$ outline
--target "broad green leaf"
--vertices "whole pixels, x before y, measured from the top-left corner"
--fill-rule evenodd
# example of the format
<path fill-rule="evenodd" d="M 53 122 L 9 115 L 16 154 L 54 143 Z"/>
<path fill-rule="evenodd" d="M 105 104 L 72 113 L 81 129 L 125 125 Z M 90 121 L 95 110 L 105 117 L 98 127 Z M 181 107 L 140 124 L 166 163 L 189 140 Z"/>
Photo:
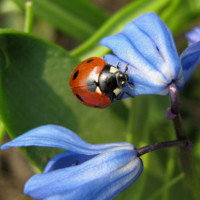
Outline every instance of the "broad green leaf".
<path fill-rule="evenodd" d="M 121 101 L 114 103 L 109 108 L 102 110 L 88 107 L 80 103 L 73 95 L 69 86 L 69 81 L 70 75 L 74 67 L 78 64 L 79 60 L 73 57 L 65 50 L 49 42 L 43 40 L 34 36 L 19 32 L 6 30 L 1 30 L 0 34 L 0 112 L 1 118 L 5 126 L 12 138 L 16 137 L 31 129 L 44 124 L 54 124 L 64 126 L 76 132 L 84 139 L 92 143 L 104 143 L 120 141 L 125 141 L 125 132 L 128 110 Z M 32 147 L 24 149 L 24 153 L 26 151 L 28 156 L 42 169 L 48 160 L 58 153 L 58 150 L 50 148 L 41 148 Z"/>
<path fill-rule="evenodd" d="M 91 36 L 100 25 L 107 19 L 107 15 L 101 10 L 92 4 L 91 2 L 79 0 L 64 0 L 66 1 L 60 0 L 32 0 L 33 4 L 33 11 L 34 15 L 49 22 L 54 26 L 69 35 L 76 40 L 83 41 Z M 22 8 L 24 9 L 27 0 L 12 0 L 16 3 Z"/>

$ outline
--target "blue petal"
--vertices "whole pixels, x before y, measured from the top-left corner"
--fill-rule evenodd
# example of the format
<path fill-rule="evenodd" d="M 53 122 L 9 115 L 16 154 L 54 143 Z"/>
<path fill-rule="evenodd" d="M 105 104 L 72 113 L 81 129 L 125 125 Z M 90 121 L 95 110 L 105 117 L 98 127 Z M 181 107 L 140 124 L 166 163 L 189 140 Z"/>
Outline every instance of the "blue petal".
<path fill-rule="evenodd" d="M 184 84 L 183 80 L 182 82 L 183 76 L 180 61 L 175 45 L 172 35 L 169 29 L 155 13 L 147 13 L 149 14 L 144 14 L 139 17 L 135 19 L 131 23 L 127 24 L 122 32 L 113 36 L 107 37 L 101 40 L 100 44 L 106 46 L 111 49 L 116 56 L 121 60 L 130 65 L 131 72 L 126 73 L 132 78 L 132 72 L 136 74 L 133 77 L 134 81 L 138 83 L 141 88 L 151 88 L 155 87 L 155 90 L 160 94 L 168 94 L 168 89 L 166 89 L 167 85 L 173 80 L 176 80 L 180 84 Z M 137 94 L 145 93 L 143 94 L 151 94 L 149 89 L 142 91 L 142 89 L 137 92 Z"/>
<path fill-rule="evenodd" d="M 200 27 L 197 27 L 195 28 L 191 31 L 185 34 L 188 41 L 189 45 L 191 45 L 195 43 L 200 41 Z"/>
<path fill-rule="evenodd" d="M 196 42 L 198 43 L 195 43 L 186 48 L 181 55 L 181 57 L 180 57 L 183 70 L 183 72 L 185 81 L 186 83 L 191 76 L 193 72 L 199 63 L 200 59 L 200 42 Z"/>
<path fill-rule="evenodd" d="M 91 159 L 92 158 L 96 156 L 97 155 L 90 155 L 78 154 L 73 152 L 67 151 L 68 152 L 63 152 L 59 154 L 49 161 L 45 168 L 43 172 L 44 173 L 52 171 L 59 169 L 60 169 L 77 165 L 79 165 L 86 161 Z"/>
<path fill-rule="evenodd" d="M 49 197 L 51 197 L 47 199 L 64 199 L 70 199 L 74 200 L 83 199 L 112 199 L 129 186 L 139 177 L 143 169 L 143 167 L 141 159 L 137 157 L 137 152 L 133 150 L 122 150 L 122 149 L 104 153 L 97 156 L 90 160 L 85 162 L 80 165 L 75 166 L 62 169 L 46 173 L 33 176 L 25 185 L 24 193 L 34 198 L 39 199 L 43 199 Z"/>
<path fill-rule="evenodd" d="M 85 199 L 100 200 L 109 200 L 113 199 L 130 186 L 138 179 L 143 170 L 143 166 L 142 163 L 139 163 L 140 167 L 135 164 L 135 166 L 133 166 L 133 162 L 136 162 L 134 161 L 128 165 L 123 169 L 125 170 L 129 167 L 133 168 L 132 169 L 132 171 L 127 171 L 127 175 L 126 175 L 117 179 L 111 183 L 109 183 L 98 192 L 96 192 L 91 198 L 91 195 L 89 194 L 85 194 Z M 64 192 L 56 195 L 50 196 L 49 198 L 45 198 L 45 200 L 61 200 L 65 199 L 76 200 L 82 200 L 83 198 L 82 199 L 83 193 L 77 194 L 77 190 L 74 190 L 70 195 L 68 192 Z M 88 187 L 90 187 L 90 185 L 86 185 L 85 189 L 88 190 Z"/>
<path fill-rule="evenodd" d="M 179 57 L 174 41 L 171 31 L 169 29 L 161 19 L 154 13 L 147 13 L 142 15 L 135 20 L 134 21 L 138 27 L 150 37 L 157 47 L 158 48 L 166 63 L 166 67 L 165 71 L 162 72 L 167 73 L 171 76 L 169 78 L 174 80 L 178 78 L 179 75 L 181 70 Z"/>
<path fill-rule="evenodd" d="M 22 135 L 7 143 L 1 146 L 1 149 L 6 149 L 10 147 L 30 146 L 34 146 L 55 147 L 60 148 L 72 151 L 78 153 L 83 154 L 92 155 L 104 152 L 110 150 L 110 149 L 121 148 L 135 149 L 134 145 L 133 144 L 124 142 L 120 143 L 102 144 L 94 145 L 90 144 L 81 139 L 80 137 L 70 130 L 66 128 L 60 126 L 52 125 L 44 125 L 46 126 L 41 126 L 31 130 Z"/>

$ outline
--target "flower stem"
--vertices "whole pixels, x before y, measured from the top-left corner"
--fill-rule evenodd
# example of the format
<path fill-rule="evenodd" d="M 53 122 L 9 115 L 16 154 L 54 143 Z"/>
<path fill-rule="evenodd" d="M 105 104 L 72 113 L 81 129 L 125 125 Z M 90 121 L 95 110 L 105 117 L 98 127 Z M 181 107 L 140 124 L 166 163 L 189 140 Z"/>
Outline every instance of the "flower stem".
<path fill-rule="evenodd" d="M 188 187 L 189 187 L 194 199 L 199 199 L 200 195 L 200 179 L 196 169 L 192 154 L 190 149 L 188 148 L 179 147 L 179 154 L 181 165 L 185 175 Z M 175 84 L 172 82 L 169 86 L 171 102 L 171 109 L 172 113 L 176 114 L 176 116 L 173 120 L 173 124 L 177 140 L 185 140 L 186 138 L 186 136 L 184 128 L 182 121 L 181 115 L 180 115 L 178 107 L 179 107 L 177 91 L 176 84 Z"/>
<path fill-rule="evenodd" d="M 171 105 L 171 109 L 172 113 L 177 115 L 179 112 L 179 105 L 178 101 L 177 88 L 175 82 L 172 82 L 169 86 L 170 95 Z"/>
<path fill-rule="evenodd" d="M 187 140 L 173 140 L 175 141 L 170 141 L 158 143 L 151 145 L 150 145 L 137 149 L 138 155 L 139 156 L 141 156 L 152 151 L 153 151 L 165 148 L 174 147 L 183 147 L 187 148 L 189 143 Z"/>
<path fill-rule="evenodd" d="M 131 99 L 131 106 L 128 124 L 128 128 L 127 141 L 133 143 L 134 141 L 135 146 L 144 146 L 149 144 L 150 135 L 149 132 L 149 125 L 150 125 L 149 121 L 150 113 L 149 115 L 151 103 L 151 97 L 142 95 Z M 133 185 L 129 194 L 130 196 L 134 196 L 134 200 L 141 200 L 144 194 L 144 191 L 147 186 L 148 188 L 148 182 L 147 184 L 149 170 L 148 172 L 148 170 L 144 170 L 141 178 L 138 180 L 137 185 Z M 151 155 L 147 154 L 143 157 L 143 163 L 146 169 L 150 168 L 150 156 Z M 125 196 L 123 196 L 124 200 Z M 128 194 L 127 192 L 126 197 Z"/>
<path fill-rule="evenodd" d="M 24 32 L 29 33 L 31 33 L 32 29 L 33 19 L 32 4 L 32 3 L 33 2 L 30 1 L 26 2 L 26 10 L 25 23 Z"/>

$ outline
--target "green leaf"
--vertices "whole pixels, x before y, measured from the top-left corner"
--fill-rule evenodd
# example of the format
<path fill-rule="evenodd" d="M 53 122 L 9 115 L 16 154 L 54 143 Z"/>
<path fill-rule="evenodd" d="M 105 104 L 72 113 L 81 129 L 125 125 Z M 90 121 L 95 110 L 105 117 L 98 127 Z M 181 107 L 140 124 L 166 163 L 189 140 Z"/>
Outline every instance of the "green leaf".
<path fill-rule="evenodd" d="M 98 27 L 107 20 L 107 15 L 101 10 L 89 2 L 88 1 L 76 0 L 71 1 L 67 0 L 66 1 L 60 0 L 32 0 L 33 4 L 33 11 L 34 15 L 49 22 L 54 26 L 72 37 L 77 40 L 83 41 L 93 34 Z M 25 4 L 28 0 L 12 0 L 15 2 L 22 8 L 25 9 Z"/>
<path fill-rule="evenodd" d="M 12 138 L 16 137 L 31 129 L 44 124 L 54 124 L 64 126 L 74 131 L 89 142 L 94 143 L 104 143 L 121 141 L 125 141 L 125 132 L 128 110 L 122 102 L 116 102 L 108 108 L 103 110 L 91 108 L 81 104 L 73 95 L 69 86 L 69 81 L 70 75 L 73 69 L 79 62 L 76 58 L 72 57 L 67 51 L 51 43 L 34 36 L 24 33 L 6 30 L 2 30 L 0 34 L 0 112 L 1 118 L 5 126 Z M 59 152 L 57 149 L 49 148 L 42 148 L 30 147 L 23 149 L 36 165 L 41 169 L 44 167 L 47 161 Z"/>

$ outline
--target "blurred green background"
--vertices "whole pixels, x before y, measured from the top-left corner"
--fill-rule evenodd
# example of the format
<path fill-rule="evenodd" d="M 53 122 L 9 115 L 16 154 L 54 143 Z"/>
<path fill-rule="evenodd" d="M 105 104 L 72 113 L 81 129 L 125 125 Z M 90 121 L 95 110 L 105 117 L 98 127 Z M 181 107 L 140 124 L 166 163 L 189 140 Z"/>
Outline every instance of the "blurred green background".
<path fill-rule="evenodd" d="M 141 14 L 147 12 L 156 12 L 169 27 L 173 33 L 179 54 L 187 47 L 187 42 L 183 33 L 190 31 L 193 27 L 200 26 L 200 0 L 138 0 L 134 1 L 128 0 L 33 0 L 33 29 L 31 35 L 23 33 L 25 20 L 25 0 L 0 0 L 0 71 L 1 75 L 0 90 L 0 113 L 2 121 L 0 125 L 0 142 L 4 143 L 30 129 L 43 124 L 55 124 L 64 126 L 71 129 L 88 142 L 93 143 L 103 143 L 127 141 L 131 142 L 138 148 L 146 145 L 175 139 L 172 122 L 166 119 L 165 114 L 170 102 L 168 97 L 158 96 L 141 96 L 113 103 L 109 108 L 102 110 L 87 107 L 79 103 L 72 94 L 68 84 L 70 75 L 73 69 L 81 60 L 93 56 L 102 56 L 110 51 L 106 48 L 97 46 L 99 41 L 104 36 L 114 34 L 121 30 L 125 24 Z M 173 148 L 156 151 L 143 156 L 144 170 L 140 178 L 116 199 L 139 200 L 192 200 L 183 175 L 178 157 L 178 148 Z M 40 169 L 41 171 L 47 162 L 61 150 L 55 149 L 30 147 L 21 149 L 22 153 L 18 149 L 12 148 L 5 151 L 0 150 L 0 200 L 32 199 L 23 195 L 23 186 L 27 179 Z M 200 70 L 198 66 L 192 77 L 179 94 L 180 108 L 188 139 L 194 143 L 193 153 L 198 171 L 200 173 L 200 88 Z M 7 57 L 2 56 L 1 51 L 6 52 Z M 30 164 L 31 160 L 34 165 Z"/>

